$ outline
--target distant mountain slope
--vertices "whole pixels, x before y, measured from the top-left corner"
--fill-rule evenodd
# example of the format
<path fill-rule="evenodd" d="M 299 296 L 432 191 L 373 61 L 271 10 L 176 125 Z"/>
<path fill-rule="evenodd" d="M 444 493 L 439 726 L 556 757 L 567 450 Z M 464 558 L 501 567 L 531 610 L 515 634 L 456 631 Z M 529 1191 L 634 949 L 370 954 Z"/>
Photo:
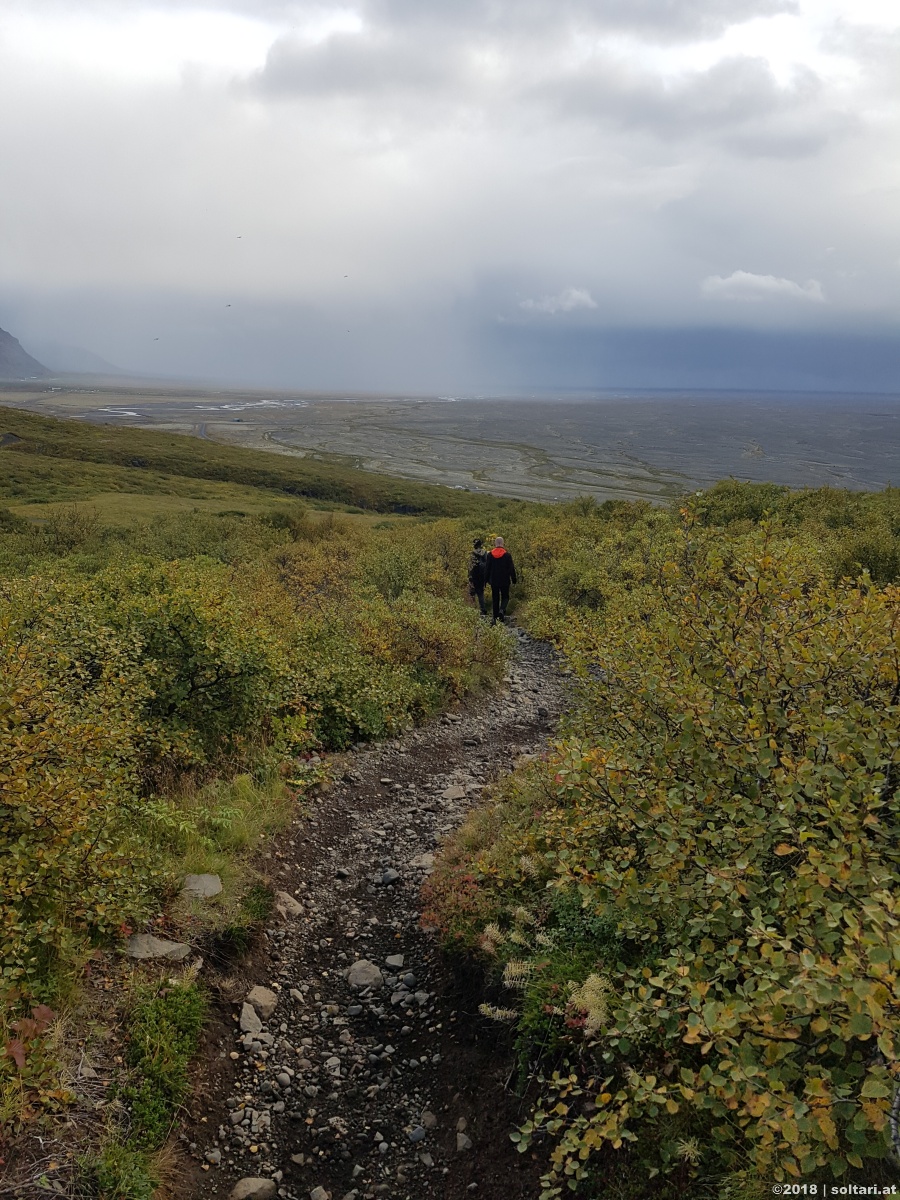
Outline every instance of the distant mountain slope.
<path fill-rule="evenodd" d="M 61 374 L 72 373 L 121 377 L 125 376 L 129 373 L 122 368 L 109 362 L 98 355 L 81 347 L 59 343 L 38 341 L 32 343 L 32 347 L 39 356 L 41 360 L 52 372 Z"/>
<path fill-rule="evenodd" d="M 45 378 L 52 374 L 50 371 L 24 350 L 16 338 L 0 328 L 0 379 L 7 380 L 14 380 L 26 378 Z"/>

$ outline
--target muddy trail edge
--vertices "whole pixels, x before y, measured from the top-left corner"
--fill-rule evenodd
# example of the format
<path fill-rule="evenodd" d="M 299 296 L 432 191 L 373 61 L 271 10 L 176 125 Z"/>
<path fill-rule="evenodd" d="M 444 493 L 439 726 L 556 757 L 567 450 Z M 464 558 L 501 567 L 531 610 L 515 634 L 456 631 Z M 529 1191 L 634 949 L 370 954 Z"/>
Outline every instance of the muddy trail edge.
<path fill-rule="evenodd" d="M 475 1195 L 491 1200 L 536 1200 L 538 1163 L 517 1153 L 508 1133 L 527 1113 L 509 1083 L 514 1061 L 505 1030 L 479 1014 L 479 980 L 467 981 L 451 969 L 419 922 L 420 891 L 439 841 L 459 824 L 486 784 L 506 774 L 520 757 L 542 751 L 565 706 L 565 680 L 552 650 L 515 629 L 516 649 L 504 685 L 495 693 L 466 699 L 460 707 L 399 738 L 348 754 L 341 779 L 322 793 L 272 845 L 267 869 L 280 902 L 251 957 L 211 980 L 214 997 L 194 1095 L 181 1126 L 181 1169 L 172 1196 L 315 1200 L 457 1200 Z"/>

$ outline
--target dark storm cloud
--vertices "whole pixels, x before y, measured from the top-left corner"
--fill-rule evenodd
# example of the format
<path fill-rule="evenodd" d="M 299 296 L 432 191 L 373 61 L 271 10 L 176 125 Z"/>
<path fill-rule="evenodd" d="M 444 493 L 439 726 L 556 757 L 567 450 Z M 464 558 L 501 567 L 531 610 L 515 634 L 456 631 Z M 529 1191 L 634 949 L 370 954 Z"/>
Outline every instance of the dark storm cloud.
<path fill-rule="evenodd" d="M 483 330 L 482 356 L 509 389 L 568 387 L 588 389 L 611 388 L 745 388 L 749 390 L 852 391 L 896 393 L 900 376 L 900 337 L 895 330 L 876 333 L 760 331 L 721 328 L 607 329 L 565 328 L 543 329 L 508 326 Z"/>
<path fill-rule="evenodd" d="M 509 32 L 513 28 L 541 28 L 568 23 L 595 30 L 629 32 L 665 41 L 714 37 L 735 23 L 758 17 L 799 11 L 796 0 L 606 0 L 362 0 L 357 4 L 333 0 L 193 0 L 192 8 L 292 23 L 329 10 L 360 11 L 371 23 L 386 27 L 446 27 Z M 177 11 L 185 9 L 184 0 L 154 0 L 151 6 L 143 0 L 96 0 L 81 7 L 106 12 L 146 9 Z M 60 8 L 63 0 L 28 0 L 34 8 Z"/>
<path fill-rule="evenodd" d="M 765 59 L 732 56 L 705 70 L 681 71 L 669 79 L 596 40 L 612 30 L 669 38 L 721 32 L 739 13 L 741 19 L 794 9 L 776 0 L 736 4 L 722 0 L 674 5 L 654 0 L 626 4 L 613 0 L 561 0 L 553 6 L 534 0 L 461 1 L 453 6 L 432 0 L 368 0 L 359 30 L 335 32 L 316 43 L 292 32 L 275 40 L 263 67 L 250 81 L 257 94 L 280 98 L 353 96 L 394 106 L 408 104 L 412 92 L 426 111 L 430 103 L 500 115 L 527 107 L 544 113 L 546 119 L 573 118 L 644 131 L 663 138 L 716 136 L 735 153 L 790 158 L 814 153 L 854 123 L 823 101 L 821 81 L 810 68 L 799 70 L 787 84 L 779 84 Z"/>
<path fill-rule="evenodd" d="M 261 91 L 271 95 L 378 94 L 414 91 L 433 93 L 461 83 L 464 65 L 456 54 L 436 46 L 422 45 L 407 32 L 378 32 L 372 34 L 336 33 L 317 46 L 294 37 L 280 38 L 270 50 L 265 66 L 256 79 Z"/>
<path fill-rule="evenodd" d="M 786 86 L 779 83 L 765 60 L 743 56 L 724 59 L 706 70 L 686 73 L 669 80 L 610 57 L 598 56 L 567 77 L 538 85 L 532 94 L 566 115 L 649 132 L 663 138 L 719 139 L 720 143 L 741 154 L 795 157 L 817 152 L 833 137 L 850 132 L 858 124 L 851 115 L 831 110 L 824 100 L 822 80 L 809 68 L 797 72 Z"/>
<path fill-rule="evenodd" d="M 280 13 L 287 18 L 330 8 L 358 11 L 372 28 L 425 31 L 432 30 L 457 35 L 464 30 L 471 36 L 491 34 L 507 37 L 522 33 L 574 28 L 584 33 L 625 32 L 664 42 L 715 37 L 737 22 L 782 13 L 798 12 L 796 0 L 607 0 L 362 0 L 357 5 L 284 3 L 235 0 L 224 5 L 213 2 L 208 7 L 223 7 L 255 16 L 261 11 Z"/>

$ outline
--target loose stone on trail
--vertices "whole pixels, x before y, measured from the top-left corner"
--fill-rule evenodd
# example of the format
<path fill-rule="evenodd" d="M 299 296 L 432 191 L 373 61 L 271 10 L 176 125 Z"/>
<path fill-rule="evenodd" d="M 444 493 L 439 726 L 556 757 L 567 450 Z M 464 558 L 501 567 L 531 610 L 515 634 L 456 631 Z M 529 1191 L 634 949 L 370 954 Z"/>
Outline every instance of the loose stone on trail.
<path fill-rule="evenodd" d="M 185 877 L 182 888 L 182 895 L 192 898 L 210 898 L 220 894 L 223 890 L 221 878 L 216 874 L 190 874 Z"/>
<path fill-rule="evenodd" d="M 272 1200 L 277 1194 L 277 1185 L 273 1180 L 256 1177 L 247 1177 L 238 1182 L 229 1194 L 228 1200 Z"/>
<path fill-rule="evenodd" d="M 242 1006 L 240 1021 L 240 1028 L 243 1033 L 257 1034 L 262 1031 L 262 1023 L 256 1010 L 251 1003 L 245 1001 Z"/>
<path fill-rule="evenodd" d="M 302 915 L 304 911 L 303 905 L 287 892 L 283 891 L 276 891 L 274 905 L 275 909 L 283 919 Z"/>
<path fill-rule="evenodd" d="M 435 858 L 433 853 L 427 852 L 416 856 L 410 860 L 408 865 L 412 868 L 429 871 L 433 870 Z"/>
<path fill-rule="evenodd" d="M 262 1021 L 268 1021 L 273 1014 L 278 1004 L 278 995 L 273 991 L 260 985 L 256 985 L 250 989 L 246 997 L 246 1002 L 252 1005 Z M 252 1030 L 253 1033 L 259 1030 Z"/>
<path fill-rule="evenodd" d="M 175 961 L 180 961 L 186 958 L 191 952 L 191 948 L 187 943 L 175 942 L 158 938 L 150 934 L 133 934 L 128 940 L 126 948 L 126 956 L 137 959 L 145 959 L 160 958 Z"/>
<path fill-rule="evenodd" d="M 361 990 L 365 988 L 381 988 L 384 982 L 382 972 L 375 964 L 365 959 L 361 959 L 354 963 L 348 971 L 347 980 L 351 987 Z"/>

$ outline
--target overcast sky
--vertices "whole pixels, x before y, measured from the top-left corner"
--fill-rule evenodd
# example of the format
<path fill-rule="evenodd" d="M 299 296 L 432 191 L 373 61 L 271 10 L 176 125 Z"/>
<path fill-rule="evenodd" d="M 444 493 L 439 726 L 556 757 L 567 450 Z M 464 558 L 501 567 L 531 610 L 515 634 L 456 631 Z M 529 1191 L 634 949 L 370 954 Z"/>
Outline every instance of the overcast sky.
<path fill-rule="evenodd" d="M 129 370 L 309 388 L 462 391 L 619 386 L 824 386 L 900 390 L 900 2 L 894 0 L 211 0 L 3 0 L 0 11 L 0 322 L 36 352 L 56 342 L 85 348 Z"/>

